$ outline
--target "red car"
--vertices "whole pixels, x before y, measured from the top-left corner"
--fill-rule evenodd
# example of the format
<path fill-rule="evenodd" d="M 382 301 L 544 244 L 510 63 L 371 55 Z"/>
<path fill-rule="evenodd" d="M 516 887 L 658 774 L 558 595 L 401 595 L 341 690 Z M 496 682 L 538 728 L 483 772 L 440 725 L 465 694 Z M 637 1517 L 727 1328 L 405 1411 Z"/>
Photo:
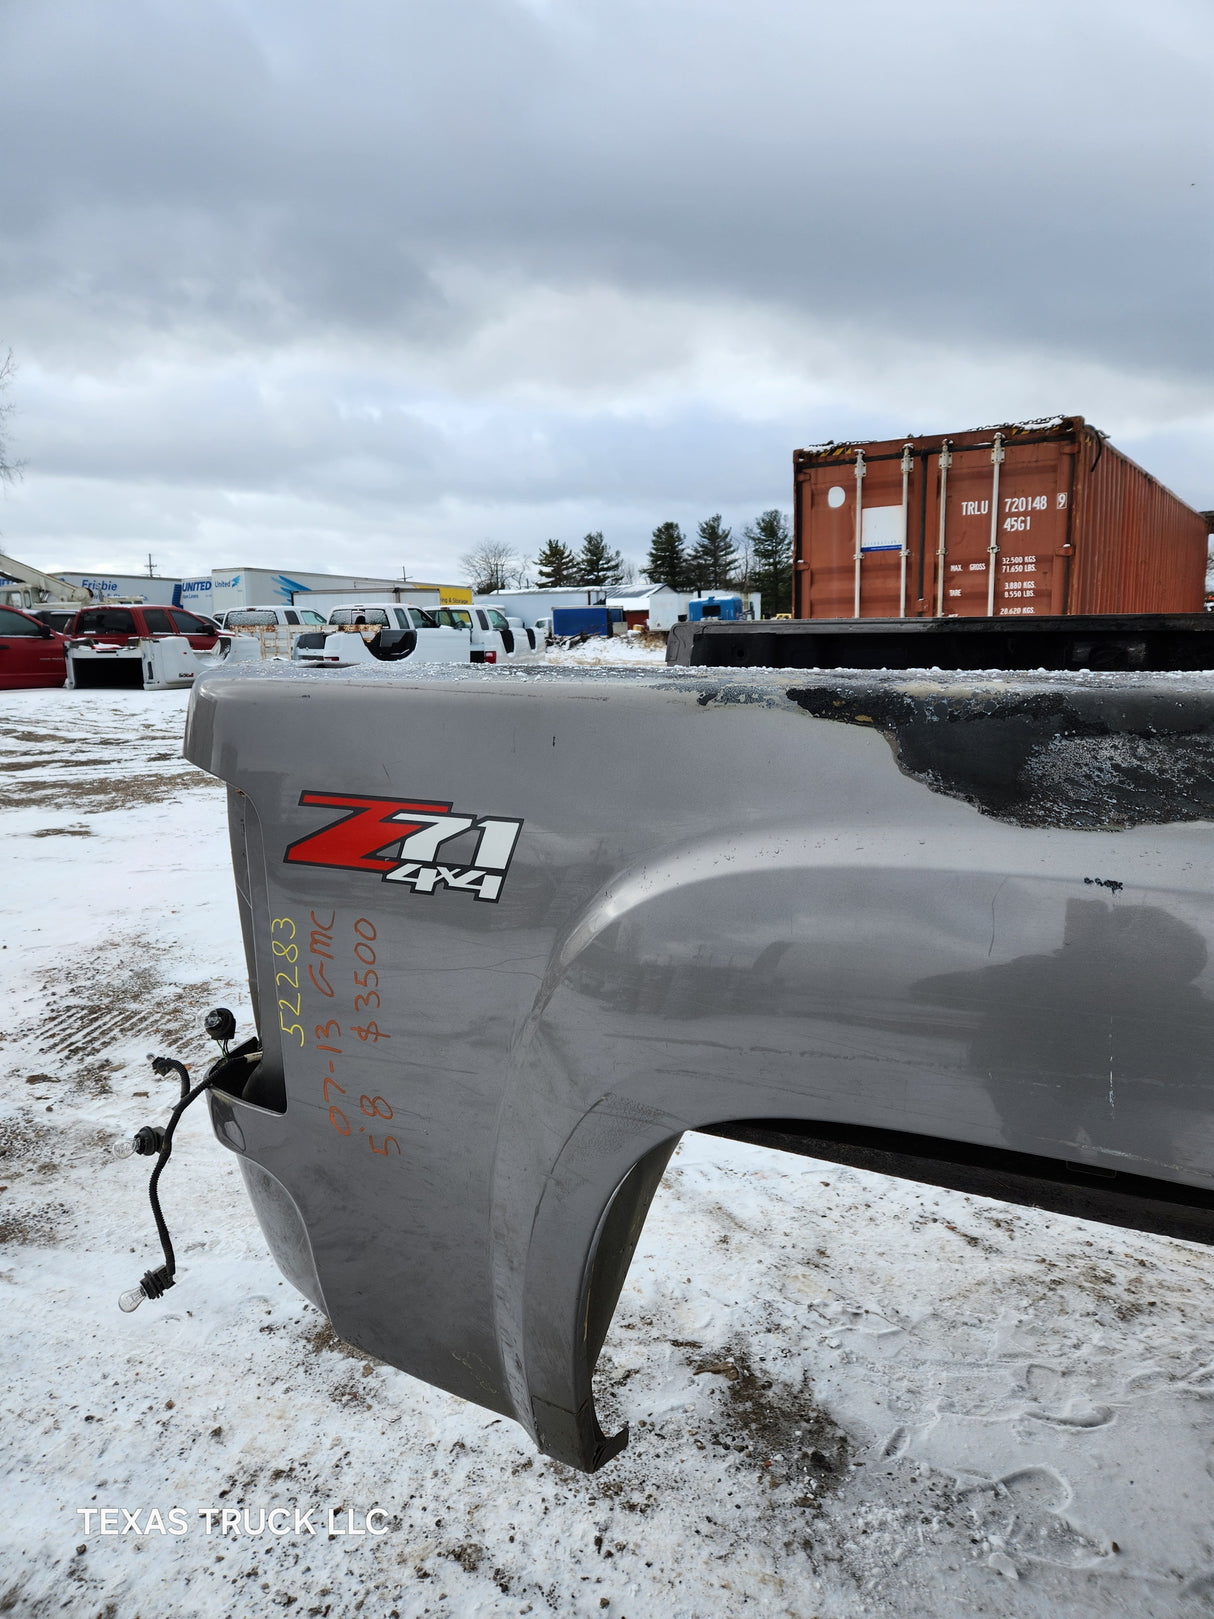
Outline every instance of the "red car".
<path fill-rule="evenodd" d="M 63 686 L 67 677 L 63 637 L 26 612 L 7 606 L 0 606 L 0 689 L 16 689 Z"/>
<path fill-rule="evenodd" d="M 81 608 L 70 625 L 63 627 L 67 636 L 84 637 L 103 642 L 123 641 L 130 637 L 186 636 L 195 650 L 210 650 L 217 642 L 219 631 L 212 622 L 183 609 L 165 606 L 133 605 L 100 605 Z"/>

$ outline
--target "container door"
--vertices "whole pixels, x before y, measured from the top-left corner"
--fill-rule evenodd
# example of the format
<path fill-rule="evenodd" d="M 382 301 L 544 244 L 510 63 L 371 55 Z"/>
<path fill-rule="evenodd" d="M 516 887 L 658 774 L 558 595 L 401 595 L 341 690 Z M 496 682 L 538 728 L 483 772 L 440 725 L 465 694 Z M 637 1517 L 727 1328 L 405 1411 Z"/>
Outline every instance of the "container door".
<path fill-rule="evenodd" d="M 855 615 L 862 617 L 896 618 L 904 615 L 901 586 L 903 545 L 905 529 L 900 483 L 890 488 L 888 464 L 881 463 L 879 477 L 866 477 L 860 525 L 859 605 Z M 853 608 L 857 593 L 853 589 Z"/>
<path fill-rule="evenodd" d="M 900 458 L 861 461 L 862 476 L 856 477 L 857 466 L 850 461 L 814 468 L 801 484 L 801 551 L 795 567 L 797 586 L 793 611 L 803 618 L 895 618 L 918 615 L 916 559 L 903 553 L 907 527 L 907 509 L 923 464 L 917 459 L 905 479 Z M 912 542 L 917 537 L 914 521 L 909 524 Z"/>
<path fill-rule="evenodd" d="M 1071 466 L 1070 446 L 1056 441 L 1022 445 L 1014 439 L 1002 443 L 1003 461 L 993 462 L 991 446 L 952 446 L 945 503 L 943 588 L 940 603 L 944 616 L 1030 616 L 1064 612 Z"/>

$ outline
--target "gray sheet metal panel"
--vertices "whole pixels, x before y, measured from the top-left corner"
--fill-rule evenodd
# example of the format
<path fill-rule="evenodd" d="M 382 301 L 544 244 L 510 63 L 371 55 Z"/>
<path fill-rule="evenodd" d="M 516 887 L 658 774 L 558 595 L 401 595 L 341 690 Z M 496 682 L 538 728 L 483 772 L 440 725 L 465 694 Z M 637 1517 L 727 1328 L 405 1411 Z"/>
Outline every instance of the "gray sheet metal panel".
<path fill-rule="evenodd" d="M 283 1271 L 330 1315 L 337 1333 L 404 1370 L 518 1420 L 546 1451 L 578 1467 L 595 1467 L 622 1444 L 599 1433 L 591 1393 L 593 1358 L 665 1157 L 684 1130 L 739 1119 L 803 1120 L 884 1129 L 1114 1168 L 1198 1188 L 1214 1188 L 1208 1051 L 1214 1020 L 1208 950 L 1214 919 L 1208 821 L 1101 830 L 1016 825 L 965 802 L 918 764 L 912 775 L 866 713 L 929 697 L 991 731 L 1011 714 L 1007 703 L 972 706 L 996 681 L 685 670 L 323 672 L 263 666 L 208 676 L 193 694 L 186 754 L 233 787 L 233 838 L 265 1051 L 258 1104 L 215 1095 L 216 1134 L 246 1159 L 246 1183 Z M 522 822 L 497 903 L 447 885 L 425 894 L 373 870 L 288 863 L 286 850 L 347 813 L 304 793 L 450 805 L 451 814 Z M 1052 677 L 1001 684 L 1107 710 L 1214 716 L 1214 699 L 1200 680 Z M 474 863 L 476 829 L 436 851 L 457 883 Z"/>

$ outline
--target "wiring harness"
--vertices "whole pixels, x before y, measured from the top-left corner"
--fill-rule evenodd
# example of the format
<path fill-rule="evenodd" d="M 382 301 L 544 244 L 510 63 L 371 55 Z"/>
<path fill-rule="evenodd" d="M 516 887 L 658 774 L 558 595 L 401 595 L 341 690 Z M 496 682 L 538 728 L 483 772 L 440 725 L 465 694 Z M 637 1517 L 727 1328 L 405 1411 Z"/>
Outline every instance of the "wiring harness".
<path fill-rule="evenodd" d="M 188 1068 L 176 1059 L 160 1056 L 149 1056 L 153 1071 L 162 1078 L 174 1073 L 180 1082 L 180 1097 L 165 1126 L 143 1126 L 129 1142 L 119 1143 L 116 1156 L 157 1156 L 149 1180 L 148 1192 L 152 1213 L 164 1256 L 164 1264 L 146 1272 L 138 1284 L 119 1295 L 119 1307 L 125 1312 L 132 1312 L 145 1300 L 158 1299 L 175 1284 L 176 1257 L 159 1198 L 159 1180 L 171 1155 L 173 1139 L 178 1122 L 188 1107 L 221 1077 L 229 1054 L 229 1043 L 237 1028 L 233 1014 L 227 1008 L 217 1008 L 206 1014 L 205 1030 L 220 1046 L 222 1057 L 199 1083 L 191 1085 Z"/>

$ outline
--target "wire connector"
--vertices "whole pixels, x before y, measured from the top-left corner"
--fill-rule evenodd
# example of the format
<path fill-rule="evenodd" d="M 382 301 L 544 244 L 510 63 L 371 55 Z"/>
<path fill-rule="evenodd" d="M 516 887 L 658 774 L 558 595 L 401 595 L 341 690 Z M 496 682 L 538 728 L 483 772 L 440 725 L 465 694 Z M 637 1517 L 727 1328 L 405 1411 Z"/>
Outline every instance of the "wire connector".
<path fill-rule="evenodd" d="M 155 1072 L 160 1075 L 177 1074 L 181 1085 L 181 1095 L 162 1133 L 157 1127 L 144 1127 L 154 1130 L 159 1139 L 156 1159 L 148 1183 L 149 1202 L 164 1255 L 164 1265 L 145 1274 L 139 1286 L 123 1292 L 119 1301 L 121 1310 L 130 1313 L 145 1299 L 158 1298 L 174 1283 L 176 1267 L 175 1254 L 159 1200 L 158 1182 L 171 1154 L 174 1135 L 178 1122 L 186 1109 L 213 1084 L 213 1073 L 191 1087 L 187 1067 L 175 1059 L 148 1055 Z"/>
<path fill-rule="evenodd" d="M 225 1049 L 236 1033 L 236 1022 L 233 1014 L 228 1008 L 220 1007 L 210 1010 L 204 1020 L 204 1027 L 208 1035 Z"/>
<path fill-rule="evenodd" d="M 186 1096 L 190 1089 L 190 1079 L 188 1069 L 178 1060 L 148 1053 L 148 1059 L 157 1077 L 166 1077 L 170 1074 L 175 1074 L 179 1079 L 182 1099 Z"/>
<path fill-rule="evenodd" d="M 166 1133 L 160 1126 L 145 1125 L 138 1130 L 133 1137 L 125 1138 L 112 1145 L 111 1151 L 114 1157 L 124 1159 L 134 1155 L 143 1156 L 154 1156 L 160 1153 L 164 1145 Z"/>
<path fill-rule="evenodd" d="M 167 1265 L 145 1273 L 139 1285 L 122 1293 L 119 1299 L 119 1307 L 125 1313 L 132 1313 L 145 1299 L 152 1300 L 160 1298 L 167 1290 L 175 1285 L 175 1279 Z"/>

